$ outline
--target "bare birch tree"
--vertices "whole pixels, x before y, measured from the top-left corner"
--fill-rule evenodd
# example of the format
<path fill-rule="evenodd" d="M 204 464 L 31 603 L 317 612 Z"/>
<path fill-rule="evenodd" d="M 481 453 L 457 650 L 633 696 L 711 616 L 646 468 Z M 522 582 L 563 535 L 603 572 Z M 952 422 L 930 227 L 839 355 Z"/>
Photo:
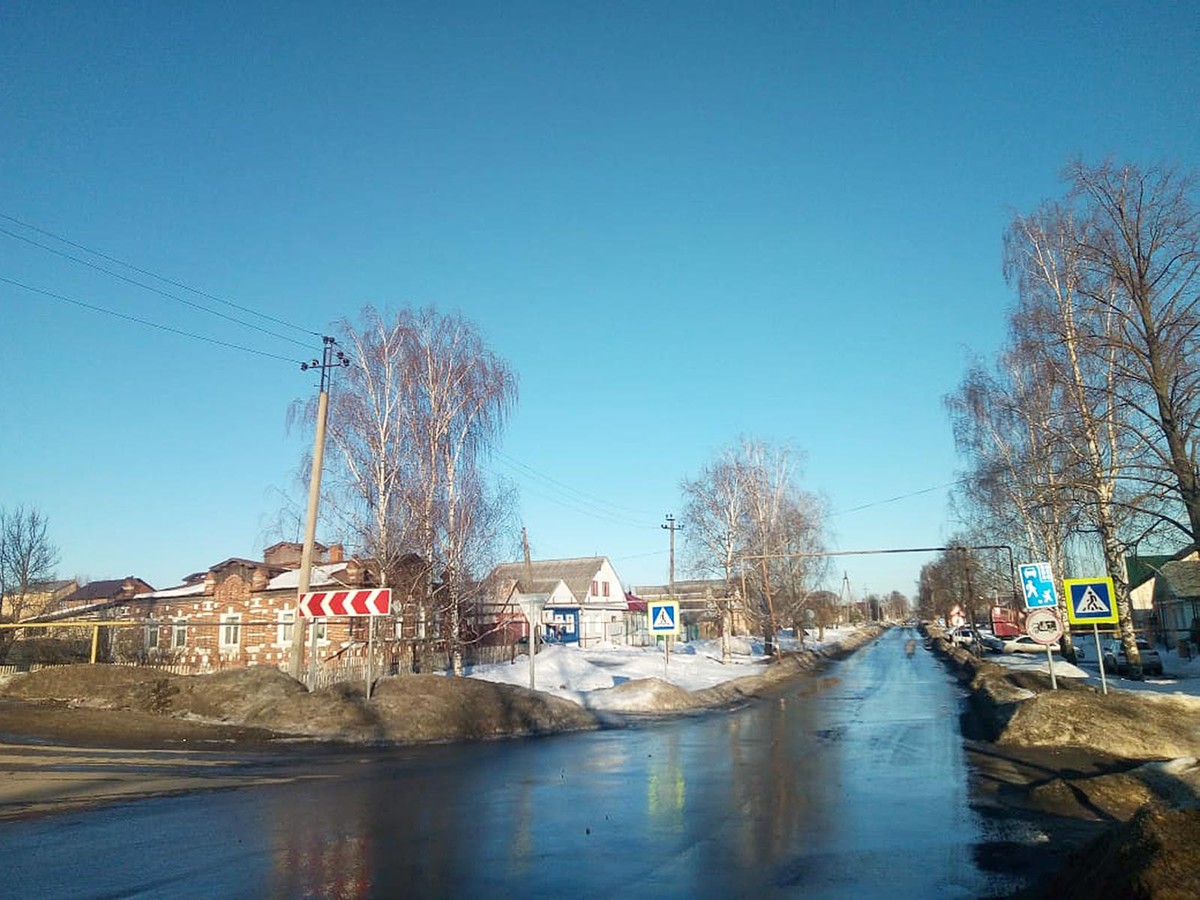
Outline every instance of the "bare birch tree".
<path fill-rule="evenodd" d="M 0 509 L 0 605 L 7 598 L 9 614 L 14 621 L 24 616 L 37 589 L 37 584 L 54 578 L 54 569 L 59 560 L 59 550 L 48 538 L 48 519 L 35 507 L 19 506 L 12 510 Z"/>
<path fill-rule="evenodd" d="M 437 559 L 443 570 L 439 606 L 449 626 L 449 643 L 454 675 L 463 674 L 463 627 L 462 582 L 470 522 L 475 521 L 467 506 L 482 495 L 468 488 L 477 479 L 480 460 L 502 432 L 516 400 L 517 380 L 510 367 L 487 347 L 475 326 L 459 316 L 447 316 L 429 308 L 416 313 L 409 354 L 412 365 L 409 401 L 419 413 L 413 420 L 420 496 L 422 500 L 424 544 L 429 559 Z"/>
<path fill-rule="evenodd" d="M 388 319 L 369 306 L 362 313 L 360 326 L 344 320 L 338 326 L 339 342 L 353 363 L 331 396 L 327 438 L 334 451 L 327 456 L 326 501 L 338 524 L 380 567 L 385 584 L 394 584 L 402 572 L 409 580 L 402 587 L 401 605 L 413 594 L 413 604 L 401 610 L 445 630 L 455 674 L 461 674 L 463 642 L 463 583 L 485 547 L 495 546 L 495 537 L 511 511 L 512 492 L 487 484 L 479 465 L 501 434 L 516 399 L 516 377 L 507 364 L 487 347 L 475 326 L 461 317 L 434 311 L 404 309 Z M 294 415 L 315 416 L 314 400 L 292 408 Z M 412 574 L 412 561 L 420 559 L 421 573 Z"/>
<path fill-rule="evenodd" d="M 1148 456 L 1136 468 L 1143 495 L 1181 504 L 1183 518 L 1172 517 L 1160 503 L 1154 511 L 1164 520 L 1183 531 L 1194 544 L 1200 541 L 1200 368 L 1196 364 L 1200 335 L 1200 210 L 1195 203 L 1196 177 L 1162 166 L 1142 168 L 1108 162 L 1091 168 L 1076 160 L 1066 171 L 1072 185 L 1071 199 L 1081 207 L 1077 239 L 1080 264 L 1090 276 L 1080 290 L 1115 323 L 1106 338 L 1116 372 L 1114 388 L 1130 411 L 1124 422 Z"/>
<path fill-rule="evenodd" d="M 680 484 L 684 500 L 682 518 L 687 527 L 682 530 L 685 545 L 689 552 L 690 567 L 694 572 L 722 577 L 725 582 L 724 599 L 714 600 L 721 623 L 722 658 L 727 662 L 731 656 L 730 637 L 733 619 L 732 598 L 735 593 L 734 573 L 747 525 L 746 475 L 741 461 L 732 449 L 721 451 L 716 459 L 706 465 L 694 479 L 686 479 Z"/>
<path fill-rule="evenodd" d="M 1088 302 L 1104 288 L 1089 282 L 1089 274 L 1082 264 L 1080 233 L 1073 215 L 1055 204 L 1047 204 L 1030 216 L 1017 216 L 1010 229 L 1005 252 L 1006 275 L 1018 286 L 1019 304 L 1011 325 L 1018 341 L 1045 362 L 1044 370 L 1061 390 L 1063 413 L 1045 425 L 1069 448 L 1076 466 L 1072 486 L 1095 529 L 1108 574 L 1113 580 L 1121 636 L 1132 670 L 1139 671 L 1140 663 L 1136 644 L 1120 528 L 1125 512 L 1118 497 L 1129 451 L 1124 424 L 1125 409 L 1119 398 L 1117 380 L 1119 376 L 1113 339 L 1117 323 L 1110 304 Z"/>

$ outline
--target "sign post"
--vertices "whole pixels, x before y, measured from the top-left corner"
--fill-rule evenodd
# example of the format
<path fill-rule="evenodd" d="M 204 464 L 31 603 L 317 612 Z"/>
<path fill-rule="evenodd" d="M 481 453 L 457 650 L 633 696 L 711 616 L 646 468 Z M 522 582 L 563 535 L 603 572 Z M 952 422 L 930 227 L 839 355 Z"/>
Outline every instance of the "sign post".
<path fill-rule="evenodd" d="M 300 595 L 298 607 L 299 616 L 317 618 L 336 616 L 354 617 L 369 616 L 368 653 L 366 663 L 366 698 L 370 700 L 373 674 L 374 622 L 376 616 L 389 614 L 391 604 L 391 589 L 377 589 L 344 590 L 308 592 Z M 310 690 L 315 687 L 317 632 L 315 626 L 312 631 L 312 655 L 310 663 Z"/>
<path fill-rule="evenodd" d="M 1056 676 L 1054 670 L 1051 646 L 1060 640 L 1063 634 L 1063 624 L 1056 611 L 1049 608 L 1040 608 L 1030 612 L 1026 619 L 1026 633 L 1035 641 L 1045 646 L 1052 689 L 1057 690 Z"/>
<path fill-rule="evenodd" d="M 1114 600 L 1115 592 L 1112 579 L 1107 577 L 1068 579 L 1064 581 L 1064 587 L 1067 593 L 1067 612 L 1069 622 L 1073 625 L 1092 625 L 1102 684 L 1102 692 L 1107 695 L 1107 686 L 1099 635 L 1099 624 L 1118 624 L 1118 614 Z"/>
<path fill-rule="evenodd" d="M 668 680 L 669 654 L 669 643 L 672 637 L 680 633 L 679 603 L 674 600 L 655 600 L 647 602 L 647 609 L 650 633 L 655 636 L 664 635 L 664 680 Z"/>

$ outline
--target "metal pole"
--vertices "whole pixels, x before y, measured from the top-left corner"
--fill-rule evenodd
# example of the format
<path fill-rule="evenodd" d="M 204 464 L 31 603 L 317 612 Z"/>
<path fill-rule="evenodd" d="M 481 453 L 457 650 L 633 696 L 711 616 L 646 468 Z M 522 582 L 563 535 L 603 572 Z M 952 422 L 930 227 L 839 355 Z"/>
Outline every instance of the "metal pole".
<path fill-rule="evenodd" d="M 1104 667 L 1099 634 L 1098 624 L 1093 623 L 1094 636 L 1096 651 L 1096 656 L 1100 671 L 1100 675 L 1102 686 L 1102 693 L 1107 696 L 1107 689 L 1106 676 Z"/>
<path fill-rule="evenodd" d="M 1052 688 L 1052 689 L 1057 690 L 1057 686 L 1053 663 L 1052 652 L 1049 644 L 1047 644 L 1046 648 L 1049 672 Z"/>
<path fill-rule="evenodd" d="M 99 626 L 97 625 L 92 628 L 92 637 L 90 657 L 90 663 L 94 665 L 97 660 Z"/>
<path fill-rule="evenodd" d="M 529 659 L 529 686 L 530 690 L 536 690 L 535 667 L 536 643 L 536 631 L 534 607 L 534 600 L 531 592 L 529 603 L 529 613 L 528 617 L 529 631 L 528 643 Z"/>
<path fill-rule="evenodd" d="M 370 699 L 371 696 L 374 643 L 374 628 L 375 616 L 371 614 L 368 618 L 368 628 L 369 632 L 368 643 L 368 652 L 366 666 L 366 699 Z"/>

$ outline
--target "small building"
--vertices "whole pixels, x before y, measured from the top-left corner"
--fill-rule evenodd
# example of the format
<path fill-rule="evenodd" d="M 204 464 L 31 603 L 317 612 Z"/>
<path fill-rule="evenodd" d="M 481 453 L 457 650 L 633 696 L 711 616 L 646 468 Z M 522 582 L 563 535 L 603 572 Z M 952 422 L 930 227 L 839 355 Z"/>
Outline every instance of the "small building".
<path fill-rule="evenodd" d="M 1168 646 L 1176 646 L 1180 640 L 1189 640 L 1193 623 L 1200 620 L 1200 559 L 1164 561 L 1155 580 L 1154 599 L 1162 627 L 1164 639 Z"/>
<path fill-rule="evenodd" d="M 1200 560 L 1200 556 L 1195 545 L 1189 544 L 1172 555 L 1135 555 L 1124 558 L 1135 631 L 1167 642 L 1172 628 L 1158 601 L 1158 579 L 1165 565 L 1176 562 L 1190 562 Z"/>
<path fill-rule="evenodd" d="M 732 592 L 724 579 L 691 579 L 674 581 L 674 599 L 679 603 L 681 622 L 684 627 L 684 637 L 693 639 L 698 638 L 712 639 L 720 636 L 722 613 L 726 615 L 732 635 L 750 633 L 746 619 L 744 606 L 735 588 Z M 671 599 L 671 584 L 635 586 L 633 593 L 642 601 L 655 601 Z"/>
<path fill-rule="evenodd" d="M 528 604 L 543 605 L 537 624 L 546 640 L 588 647 L 605 642 L 626 642 L 628 606 L 620 580 L 610 561 L 605 556 L 505 563 L 495 567 L 485 581 L 484 599 L 479 608 L 475 627 L 478 633 L 490 633 L 511 639 L 515 635 L 528 637 Z"/>

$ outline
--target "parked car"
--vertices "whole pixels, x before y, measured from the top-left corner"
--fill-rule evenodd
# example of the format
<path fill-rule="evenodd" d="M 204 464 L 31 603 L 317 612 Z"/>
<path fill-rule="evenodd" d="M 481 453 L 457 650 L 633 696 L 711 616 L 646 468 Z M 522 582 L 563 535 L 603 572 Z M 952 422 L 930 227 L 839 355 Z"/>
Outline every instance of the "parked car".
<path fill-rule="evenodd" d="M 975 643 L 976 637 L 970 626 L 961 626 L 950 632 L 950 639 L 953 644 L 961 646 L 969 646 Z"/>
<path fill-rule="evenodd" d="M 1028 635 L 1021 635 L 1004 641 L 1003 648 L 1003 653 L 1045 652 L 1047 645 L 1039 643 Z M 1049 645 L 1050 651 L 1060 651 L 1060 646 L 1057 642 Z"/>
<path fill-rule="evenodd" d="M 1102 646 L 1102 663 L 1106 671 L 1124 674 L 1129 671 L 1129 665 L 1123 644 L 1120 639 L 1108 639 Z M 1143 673 L 1160 676 L 1164 673 L 1162 661 L 1157 651 L 1147 639 L 1137 638 L 1136 643 L 1140 655 Z"/>
<path fill-rule="evenodd" d="M 1003 652 L 1005 642 L 1004 638 L 999 637 L 994 634 L 985 633 L 981 633 L 980 638 L 982 643 L 987 650 L 994 652 Z"/>

